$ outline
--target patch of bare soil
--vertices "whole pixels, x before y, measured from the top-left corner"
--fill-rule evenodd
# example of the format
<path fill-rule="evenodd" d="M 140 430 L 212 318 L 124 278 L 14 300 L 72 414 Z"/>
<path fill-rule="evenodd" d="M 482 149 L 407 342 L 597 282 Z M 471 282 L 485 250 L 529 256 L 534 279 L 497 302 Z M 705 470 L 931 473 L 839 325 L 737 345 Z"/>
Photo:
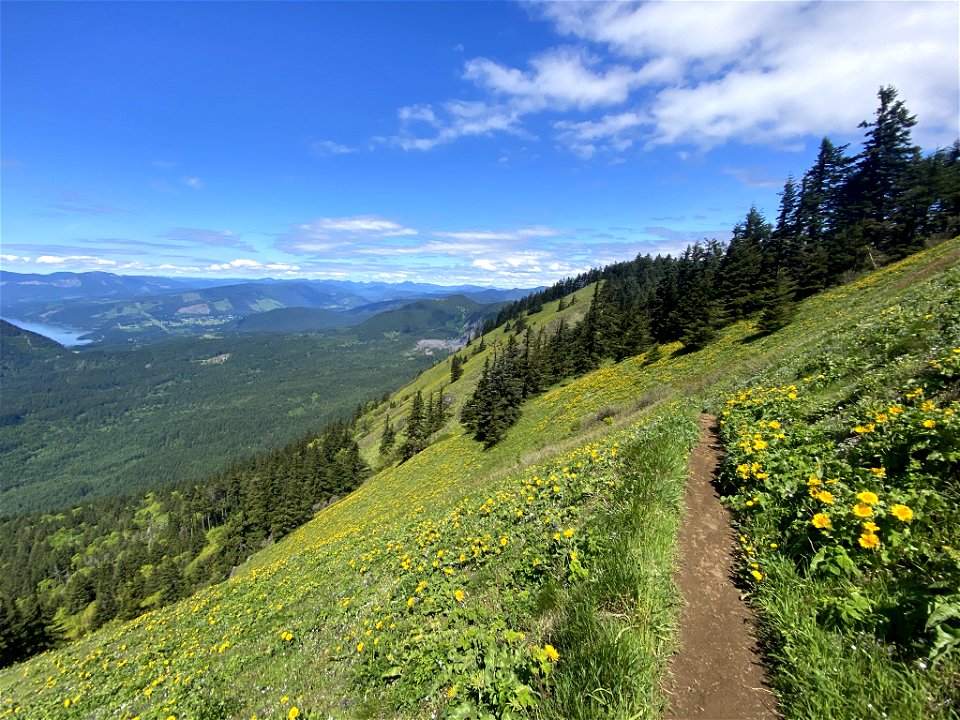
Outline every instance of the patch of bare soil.
<path fill-rule="evenodd" d="M 768 677 L 755 637 L 755 619 L 750 609 L 742 600 L 734 582 L 736 540 L 730 525 L 728 512 L 721 504 L 713 483 L 722 454 L 713 416 L 703 415 L 700 421 L 701 439 L 691 455 L 689 481 L 685 497 L 686 513 L 679 538 L 680 565 L 675 578 L 686 602 L 680 616 L 680 650 L 672 660 L 669 678 L 663 686 L 671 707 L 666 716 L 670 720 L 774 720 L 778 717 L 775 698 L 768 686 Z"/>

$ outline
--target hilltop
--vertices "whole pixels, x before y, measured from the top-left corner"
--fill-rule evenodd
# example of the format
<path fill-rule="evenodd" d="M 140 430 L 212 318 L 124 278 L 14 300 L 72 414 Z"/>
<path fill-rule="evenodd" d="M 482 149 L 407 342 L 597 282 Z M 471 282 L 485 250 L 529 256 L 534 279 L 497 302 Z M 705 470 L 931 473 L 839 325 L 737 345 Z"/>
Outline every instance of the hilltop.
<path fill-rule="evenodd" d="M 954 240 L 799 304 L 789 325 L 760 336 L 751 317 L 730 325 L 699 350 L 681 352 L 678 344 L 610 363 L 531 398 L 502 441 L 486 451 L 454 418 L 483 374 L 483 366 L 515 329 L 501 326 L 467 348 L 463 376 L 451 384 L 448 364 L 438 365 L 359 419 L 360 447 L 369 463 L 380 464 L 378 446 L 386 418 L 405 416 L 415 398 L 445 389 L 454 412 L 422 451 L 400 465 L 390 462 L 357 491 L 318 513 L 316 519 L 253 557 L 231 581 L 203 590 L 191 599 L 97 632 L 88 639 L 2 672 L 0 681 L 9 709 L 46 717 L 97 716 L 185 717 L 312 716 L 420 717 L 439 710 L 451 717 L 510 716 L 574 717 L 657 716 L 664 701 L 657 688 L 671 649 L 676 600 L 670 580 L 687 451 L 697 437 L 695 419 L 702 406 L 726 414 L 732 448 L 743 427 L 739 406 L 765 408 L 749 447 L 760 455 L 822 417 L 834 428 L 822 442 L 847 437 L 835 424 L 864 416 L 868 407 L 897 405 L 932 442 L 948 442 L 956 427 L 953 365 L 960 346 L 960 240 Z M 942 642 L 910 649 L 872 626 L 863 610 L 844 621 L 794 605 L 803 617 L 795 629 L 784 612 L 789 599 L 790 574 L 812 572 L 771 547 L 794 531 L 768 523 L 753 526 L 753 493 L 740 500 L 734 485 L 731 498 L 745 533 L 743 587 L 762 604 L 774 667 L 774 680 L 789 716 L 806 716 L 805 703 L 829 698 L 832 717 L 853 717 L 868 701 L 891 717 L 949 716 L 957 659 Z M 910 495 L 896 484 L 872 486 L 884 507 L 910 507 L 919 549 L 947 544 L 956 527 L 955 506 L 938 504 L 935 494 L 951 492 L 933 474 Z M 576 303 L 551 301 L 525 317 L 528 328 L 550 328 L 585 315 L 596 289 L 591 284 L 575 292 Z M 915 562 L 895 548 L 885 519 L 876 532 L 891 554 L 882 556 L 848 548 L 846 555 L 863 577 L 881 580 L 886 568 Z M 830 609 L 855 614 L 856 606 L 837 605 L 829 574 L 813 576 Z M 795 476 L 780 464 L 763 465 L 787 488 Z M 925 673 L 909 669 L 912 658 L 929 656 L 938 659 Z M 863 657 L 842 651 L 854 636 L 867 645 Z M 763 507 L 779 508 L 777 492 L 763 491 Z M 829 659 L 813 655 L 800 637 L 810 638 Z M 930 571 L 950 573 L 948 552 Z M 735 456 L 728 477 L 737 478 L 744 463 Z M 823 661 L 839 670 L 825 679 L 818 668 Z M 911 400 L 923 386 L 928 410 Z M 927 625 L 951 633 L 948 614 L 936 625 Z"/>

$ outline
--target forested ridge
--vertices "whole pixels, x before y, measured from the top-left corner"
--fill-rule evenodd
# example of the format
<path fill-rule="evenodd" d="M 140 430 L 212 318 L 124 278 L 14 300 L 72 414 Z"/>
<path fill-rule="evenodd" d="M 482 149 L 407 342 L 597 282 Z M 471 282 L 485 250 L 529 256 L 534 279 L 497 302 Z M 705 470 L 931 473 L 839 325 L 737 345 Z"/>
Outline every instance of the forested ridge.
<path fill-rule="evenodd" d="M 864 146 L 856 155 L 824 138 L 815 164 L 798 180 L 787 178 L 776 219 L 771 223 L 754 207 L 734 229 L 730 243 L 705 242 L 692 245 L 677 257 L 640 257 L 570 279 L 507 306 L 484 329 L 506 326 L 510 334 L 487 362 L 475 388 L 456 388 L 469 396 L 459 420 L 488 448 L 500 441 L 520 415 L 523 402 L 560 381 L 643 352 L 654 360 L 665 344 L 680 341 L 684 353 L 707 345 L 723 325 L 756 316 L 759 335 L 788 324 L 796 301 L 957 233 L 960 228 L 960 143 L 925 156 L 911 143 L 910 128 L 916 123 L 892 88 L 881 88 L 876 118 L 865 124 Z M 31 569 L 3 599 L 7 661 L 55 641 L 67 617 L 73 631 L 94 627 L 115 616 L 130 617 L 220 578 L 265 541 L 274 540 L 313 515 L 314 506 L 355 487 L 366 474 L 349 424 L 337 424 L 325 431 L 332 456 L 305 439 L 274 455 L 261 456 L 207 482 L 146 496 L 133 505 L 108 500 L 56 515 L 32 516 L 9 521 L 0 528 L 5 576 Z M 416 395 L 409 416 L 386 421 L 380 449 L 383 463 L 404 462 L 425 448 L 446 419 L 446 402 L 442 388 L 437 397 Z M 562 320 L 533 331 L 525 319 L 555 300 L 562 311 L 576 291 L 598 283 L 579 323 L 570 326 Z M 462 366 L 486 341 L 481 336 L 451 359 L 450 387 L 462 381 Z M 216 510 L 231 497 L 230 512 Z M 118 533 L 119 543 L 105 538 Z"/>

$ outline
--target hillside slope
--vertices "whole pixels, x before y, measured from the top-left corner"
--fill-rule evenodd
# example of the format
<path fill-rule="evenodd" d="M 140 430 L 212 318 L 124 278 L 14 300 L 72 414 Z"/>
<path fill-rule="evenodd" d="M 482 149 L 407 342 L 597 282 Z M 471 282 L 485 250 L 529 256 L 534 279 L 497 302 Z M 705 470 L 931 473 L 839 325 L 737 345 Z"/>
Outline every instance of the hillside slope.
<path fill-rule="evenodd" d="M 670 579 L 687 450 L 696 437 L 695 415 L 705 405 L 721 406 L 727 394 L 761 377 L 789 379 L 823 358 L 841 360 L 884 309 L 904 302 L 922 317 L 937 311 L 946 292 L 956 301 L 960 242 L 954 239 L 865 279 L 802 302 L 792 323 L 777 333 L 759 337 L 751 320 L 730 326 L 701 351 L 678 354 L 679 345 L 662 348 L 661 357 L 635 356 L 557 386 L 525 403 L 523 416 L 498 445 L 485 452 L 452 417 L 425 450 L 401 465 L 389 465 L 352 495 L 319 513 L 315 520 L 253 558 L 235 578 L 170 607 L 100 631 L 85 641 L 0 672 L 0 688 L 9 709 L 31 717 L 425 717 L 436 711 L 450 717 L 658 717 L 665 701 L 656 688 L 669 654 L 676 599 Z M 453 410 L 460 408 L 479 378 L 483 362 L 508 333 L 502 327 L 484 337 L 485 349 L 469 356 L 463 377 L 451 385 L 448 364 L 438 365 L 361 420 L 363 450 L 373 462 L 386 416 L 404 418 L 417 390 L 426 395 L 445 385 Z M 958 667 L 954 658 L 927 675 L 911 675 L 893 690 L 929 696 L 931 708 L 950 696 L 946 677 Z M 559 312 L 554 301 L 527 319 L 535 327 L 582 314 L 593 288 L 584 288 L 577 303 Z M 955 343 L 956 317 L 925 329 Z M 891 718 L 899 716 L 895 691 L 883 695 Z"/>

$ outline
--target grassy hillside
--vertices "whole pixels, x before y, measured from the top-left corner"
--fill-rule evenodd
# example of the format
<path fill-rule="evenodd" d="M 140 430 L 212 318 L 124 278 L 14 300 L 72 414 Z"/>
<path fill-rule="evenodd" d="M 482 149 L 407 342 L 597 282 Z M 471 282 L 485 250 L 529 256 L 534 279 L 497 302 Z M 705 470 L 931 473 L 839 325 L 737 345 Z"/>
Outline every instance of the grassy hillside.
<path fill-rule="evenodd" d="M 758 384 L 784 386 L 824 365 L 854 388 L 865 327 L 878 324 L 889 307 L 910 307 L 910 323 L 889 323 L 888 364 L 905 354 L 918 358 L 901 380 L 958 339 L 958 318 L 941 303 L 946 296 L 957 307 L 960 241 L 953 240 L 847 287 L 807 299 L 786 329 L 761 337 L 750 320 L 732 325 L 702 351 L 686 353 L 665 346 L 657 356 L 636 356 L 559 385 L 525 403 L 522 417 L 502 442 L 485 452 L 452 417 L 426 450 L 402 465 L 385 467 L 358 491 L 319 513 L 315 520 L 255 557 L 231 580 L 183 601 L 0 673 L 0 688 L 8 713 L 36 717 L 216 718 L 229 717 L 445 717 L 660 717 L 664 702 L 657 685 L 671 651 L 676 599 L 671 580 L 674 531 L 680 515 L 686 452 L 696 438 L 694 418 L 702 407 L 724 408 L 728 394 Z M 853 688 L 847 704 L 835 704 L 836 717 L 950 715 L 958 662 L 947 653 L 925 673 L 891 655 L 877 640 L 869 660 L 889 666 L 885 678 L 906 677 L 866 712 L 871 684 Z M 768 617 L 771 638 L 792 651 L 776 657 L 775 678 L 791 717 L 817 717 L 817 711 L 788 698 L 817 695 L 812 650 L 799 648 L 797 633 Z M 427 394 L 450 382 L 446 363 L 437 366 L 361 420 L 363 452 L 374 463 L 385 416 L 402 420 L 417 389 Z M 484 360 L 506 336 L 503 327 L 484 338 L 485 351 L 469 356 L 463 377 L 446 389 L 455 409 L 461 407 L 478 379 Z M 837 688 L 867 661 L 844 661 L 844 634 L 815 636 L 816 621 L 800 631 L 832 648 Z M 749 590 L 761 599 L 789 564 L 772 557 Z M 559 320 L 554 301 L 526 320 L 534 327 Z M 559 312 L 571 322 L 587 308 L 592 288 L 584 288 L 577 303 Z M 815 408 L 855 400 L 855 396 L 821 394 Z M 751 555 L 745 551 L 744 576 L 750 579 Z M 887 387 L 878 376 L 871 393 Z M 915 344 L 912 335 L 936 338 Z"/>

